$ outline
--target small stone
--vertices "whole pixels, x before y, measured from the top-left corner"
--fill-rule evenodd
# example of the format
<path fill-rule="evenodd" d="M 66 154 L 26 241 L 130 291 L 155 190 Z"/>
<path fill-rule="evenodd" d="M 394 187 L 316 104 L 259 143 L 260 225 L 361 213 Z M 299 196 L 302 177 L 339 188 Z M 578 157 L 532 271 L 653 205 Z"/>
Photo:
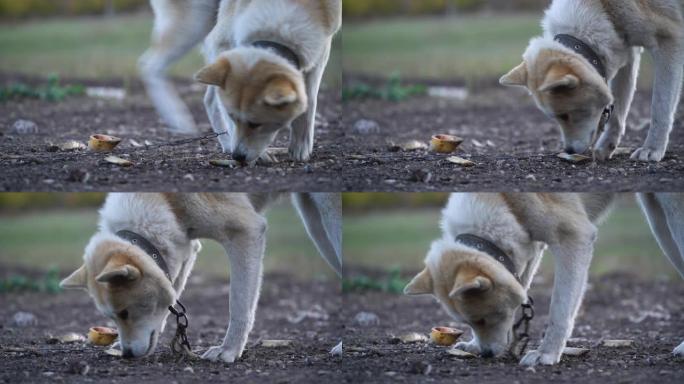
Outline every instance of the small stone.
<path fill-rule="evenodd" d="M 292 345 L 293 341 L 291 340 L 262 340 L 260 344 L 262 347 L 269 348 L 276 348 L 287 347 L 291 345 Z"/>
<path fill-rule="evenodd" d="M 16 134 L 23 135 L 38 134 L 39 131 L 38 126 L 35 122 L 28 120 L 23 120 L 21 119 L 14 122 L 12 126 L 11 132 Z"/>
<path fill-rule="evenodd" d="M 413 171 L 409 180 L 413 182 L 429 183 L 432 178 L 432 174 L 429 170 L 425 169 L 418 169 Z"/>
<path fill-rule="evenodd" d="M 89 373 L 90 369 L 90 366 L 84 361 L 75 361 L 70 364 L 68 369 L 68 373 L 76 374 L 80 375 L 85 376 Z"/>
<path fill-rule="evenodd" d="M 379 134 L 381 130 L 379 125 L 376 121 L 364 119 L 361 119 L 356 122 L 353 127 L 353 132 L 362 135 Z"/>
<path fill-rule="evenodd" d="M 191 174 L 185 174 L 183 177 L 184 180 L 188 180 L 189 181 L 194 182 L 195 180 L 194 176 Z"/>
<path fill-rule="evenodd" d="M 363 327 L 376 326 L 380 324 L 380 320 L 377 314 L 370 312 L 358 312 L 354 318 L 354 322 L 358 324 Z"/>
<path fill-rule="evenodd" d="M 630 347 L 634 346 L 634 340 L 607 340 L 609 339 L 601 341 L 601 346 L 602 346 L 610 348 L 621 348 Z"/>
<path fill-rule="evenodd" d="M 194 369 L 190 366 L 186 366 L 183 370 L 184 372 L 188 372 L 189 373 L 194 374 Z"/>
<path fill-rule="evenodd" d="M 332 348 L 330 352 L 329 352 L 331 356 L 342 356 L 343 352 L 343 343 L 341 340 L 336 346 Z"/>
<path fill-rule="evenodd" d="M 304 172 L 308 174 L 314 173 L 313 172 L 313 167 L 312 169 L 311 165 L 307 164 L 304 167 Z"/>
<path fill-rule="evenodd" d="M 413 363 L 409 369 L 409 373 L 415 374 L 426 375 L 426 376 L 430 374 L 432 370 L 432 365 L 424 361 L 419 361 L 414 363 Z"/>
<path fill-rule="evenodd" d="M 70 332 L 59 337 L 59 341 L 62 343 L 68 343 L 85 342 L 86 338 L 82 335 L 74 332 Z"/>
<path fill-rule="evenodd" d="M 16 326 L 21 327 L 35 326 L 38 322 L 36 316 L 29 312 L 18 312 L 14 314 L 12 323 Z"/>

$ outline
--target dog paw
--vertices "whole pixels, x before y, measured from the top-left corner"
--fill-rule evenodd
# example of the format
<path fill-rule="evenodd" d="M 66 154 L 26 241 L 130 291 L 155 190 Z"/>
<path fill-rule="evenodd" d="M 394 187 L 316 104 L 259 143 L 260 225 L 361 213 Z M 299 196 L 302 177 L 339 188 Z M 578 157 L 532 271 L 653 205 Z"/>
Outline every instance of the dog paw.
<path fill-rule="evenodd" d="M 232 363 L 236 361 L 240 356 L 240 352 L 228 349 L 227 349 L 222 346 L 217 346 L 209 348 L 202 356 L 202 359 L 208 360 L 213 362 L 222 361 L 226 363 Z"/>
<path fill-rule="evenodd" d="M 673 355 L 682 358 L 684 358 L 684 343 L 683 341 L 680 345 L 673 350 Z"/>
<path fill-rule="evenodd" d="M 616 142 L 609 139 L 604 140 L 599 140 L 596 147 L 594 151 L 594 158 L 599 161 L 606 161 L 611 159 L 617 147 Z"/>
<path fill-rule="evenodd" d="M 303 162 L 308 161 L 310 158 L 312 150 L 309 146 L 305 145 L 290 145 L 288 152 L 291 159 L 296 161 Z"/>
<path fill-rule="evenodd" d="M 631 159 L 646 162 L 658 162 L 662 160 L 665 155 L 666 149 L 664 148 L 660 148 L 656 149 L 647 147 L 646 146 L 638 149 L 631 155 Z"/>
<path fill-rule="evenodd" d="M 468 342 L 458 342 L 453 348 L 457 349 L 477 355 L 481 354 L 481 349 L 479 345 L 475 340 L 472 340 Z"/>
<path fill-rule="evenodd" d="M 532 350 L 527 352 L 524 357 L 520 361 L 520 365 L 526 366 L 549 365 L 554 365 L 560 361 L 560 354 L 556 355 L 548 353 L 543 353 L 537 350 Z"/>

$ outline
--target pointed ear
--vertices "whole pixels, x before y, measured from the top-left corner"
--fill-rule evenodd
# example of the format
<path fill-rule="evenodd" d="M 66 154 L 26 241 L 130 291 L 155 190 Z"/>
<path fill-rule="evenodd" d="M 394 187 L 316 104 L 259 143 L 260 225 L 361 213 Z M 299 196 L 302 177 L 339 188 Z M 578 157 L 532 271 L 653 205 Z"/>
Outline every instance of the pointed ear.
<path fill-rule="evenodd" d="M 231 64 L 227 57 L 221 57 L 218 61 L 203 68 L 194 75 L 195 79 L 201 83 L 209 85 L 214 85 L 223 87 L 227 78 L 231 71 Z"/>
<path fill-rule="evenodd" d="M 499 83 L 505 86 L 520 86 L 527 87 L 528 72 L 526 63 L 522 61 L 522 63 L 500 78 Z"/>
<path fill-rule="evenodd" d="M 457 299 L 469 294 L 478 293 L 484 292 L 492 288 L 492 283 L 490 279 L 484 276 L 480 275 L 473 278 L 467 281 L 462 281 L 457 276 L 456 282 L 452 290 L 449 294 L 449 297 L 453 299 Z"/>
<path fill-rule="evenodd" d="M 550 67 L 547 73 L 543 83 L 538 89 L 539 92 L 545 92 L 557 90 L 562 88 L 567 89 L 573 89 L 578 87 L 580 83 L 580 79 L 572 70 L 569 66 L 561 64 L 557 64 Z"/>
<path fill-rule="evenodd" d="M 404 295 L 418 295 L 431 294 L 434 292 L 433 287 L 432 278 L 428 269 L 426 268 L 415 276 L 408 284 L 404 289 Z"/>
<path fill-rule="evenodd" d="M 85 264 L 84 264 L 75 271 L 69 276 L 60 282 L 60 287 L 64 289 L 87 289 L 87 272 Z"/>
<path fill-rule="evenodd" d="M 141 274 L 140 270 L 136 267 L 130 264 L 115 264 L 114 262 L 110 262 L 96 278 L 97 281 L 103 283 L 110 283 L 115 284 L 128 282 L 136 280 L 140 278 Z"/>
<path fill-rule="evenodd" d="M 295 86 L 293 82 L 285 76 L 280 75 L 273 78 L 266 85 L 264 92 L 263 100 L 265 104 L 274 107 L 282 107 L 297 101 L 297 94 Z"/>

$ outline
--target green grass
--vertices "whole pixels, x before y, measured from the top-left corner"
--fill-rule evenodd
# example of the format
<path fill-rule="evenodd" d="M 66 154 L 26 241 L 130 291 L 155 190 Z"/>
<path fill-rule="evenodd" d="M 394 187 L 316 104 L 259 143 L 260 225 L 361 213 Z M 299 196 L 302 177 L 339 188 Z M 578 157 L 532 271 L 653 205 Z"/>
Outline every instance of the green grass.
<path fill-rule="evenodd" d="M 426 210 L 398 211 L 376 211 L 366 215 L 353 214 L 345 215 L 344 238 L 345 265 L 375 268 L 391 271 L 395 269 L 408 270 L 417 270 L 423 267 L 422 261 L 432 241 L 440 236 L 439 222 L 440 216 L 438 209 Z M 646 277 L 665 275 L 676 278 L 677 273 L 659 249 L 639 209 L 633 201 L 621 203 L 605 223 L 601 225 L 591 272 L 596 276 L 615 271 L 627 271 Z M 541 272 L 548 276 L 552 273 L 552 253 L 546 252 Z"/>
<path fill-rule="evenodd" d="M 137 59 L 149 46 L 153 17 L 150 13 L 106 18 L 86 18 L 44 19 L 19 23 L 9 23 L 0 25 L 0 71 L 33 75 L 44 75 L 56 73 L 64 77 L 93 78 L 122 78 L 129 79 L 137 77 Z M 170 73 L 176 76 L 189 77 L 203 66 L 203 60 L 197 48 L 188 55 L 175 64 Z M 341 81 L 341 72 L 338 62 L 340 44 L 336 44 L 326 76 L 326 84 L 338 85 Z"/>
<path fill-rule="evenodd" d="M 83 250 L 89 238 L 96 230 L 97 216 L 96 210 L 81 210 L 77 211 L 47 211 L 18 215 L 0 215 L 0 265 L 29 267 L 47 271 L 52 268 L 65 269 L 76 268 L 82 261 Z M 293 209 L 284 204 L 275 207 L 268 213 L 269 227 L 265 260 L 265 268 L 267 272 L 281 272 L 290 273 L 302 279 L 319 278 L 331 278 L 335 275 L 318 254 L 301 224 L 292 222 L 299 222 Z M 197 268 L 208 273 L 223 276 L 228 276 L 227 257 L 219 244 L 213 241 L 205 240 L 197 262 Z"/>

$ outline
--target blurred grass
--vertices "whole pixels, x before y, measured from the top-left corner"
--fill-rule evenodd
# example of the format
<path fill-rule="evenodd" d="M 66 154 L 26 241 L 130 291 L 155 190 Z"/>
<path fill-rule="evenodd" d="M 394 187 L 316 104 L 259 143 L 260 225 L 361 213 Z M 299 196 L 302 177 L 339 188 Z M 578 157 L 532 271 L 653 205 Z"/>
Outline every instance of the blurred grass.
<path fill-rule="evenodd" d="M 154 15 L 146 13 L 113 17 L 63 18 L 0 24 L 0 71 L 43 76 L 55 72 L 63 77 L 92 78 L 121 78 L 128 79 L 137 78 L 137 61 L 141 54 L 148 48 Z M 204 65 L 198 47 L 172 67 L 170 74 L 189 78 Z M 339 61 L 339 44 L 336 45 L 331 60 L 331 64 L 326 72 L 326 84 L 333 86 L 339 85 L 341 81 L 341 71 Z"/>
<path fill-rule="evenodd" d="M 343 28 L 342 36 L 344 43 L 343 68 L 344 72 L 384 77 L 397 73 L 406 78 L 437 79 L 448 79 L 453 78 L 471 80 L 498 78 L 520 63 L 525 49 L 530 39 L 542 33 L 540 23 L 543 15 L 539 13 L 490 14 L 484 13 L 462 16 L 377 19 L 365 22 L 347 22 Z M 642 79 L 642 84 L 651 81 L 648 68 Z"/>
<path fill-rule="evenodd" d="M 78 267 L 82 261 L 83 251 L 91 235 L 95 233 L 98 213 L 94 210 L 81 209 L 79 210 L 50 210 L 18 215 L 0 214 L 0 265 L 28 267 L 40 270 L 48 270 L 55 267 L 64 270 Z M 275 205 L 268 213 L 269 226 L 265 260 L 265 272 L 282 272 L 292 274 L 302 279 L 326 278 L 331 280 L 335 275 L 319 255 L 306 233 L 302 224 L 297 224 L 296 212 L 286 203 Z M 227 256 L 220 245 L 215 241 L 203 240 L 203 249 L 198 257 L 196 268 L 209 274 L 227 277 L 228 269 Z"/>
<path fill-rule="evenodd" d="M 398 268 L 402 270 L 418 270 L 422 268 L 422 262 L 431 242 L 442 235 L 439 227 L 440 209 L 399 210 L 392 209 L 383 211 L 374 211 L 369 214 L 345 214 L 344 243 L 345 265 L 351 267 L 366 267 L 388 271 Z M 591 272 L 595 276 L 617 271 L 626 271 L 647 278 L 659 276 L 678 277 L 677 273 L 660 250 L 637 205 L 632 199 L 624 199 L 616 208 L 607 221 L 600 226 Z M 550 252 L 546 252 L 541 271 L 546 276 L 551 276 L 553 269 L 553 258 Z"/>

